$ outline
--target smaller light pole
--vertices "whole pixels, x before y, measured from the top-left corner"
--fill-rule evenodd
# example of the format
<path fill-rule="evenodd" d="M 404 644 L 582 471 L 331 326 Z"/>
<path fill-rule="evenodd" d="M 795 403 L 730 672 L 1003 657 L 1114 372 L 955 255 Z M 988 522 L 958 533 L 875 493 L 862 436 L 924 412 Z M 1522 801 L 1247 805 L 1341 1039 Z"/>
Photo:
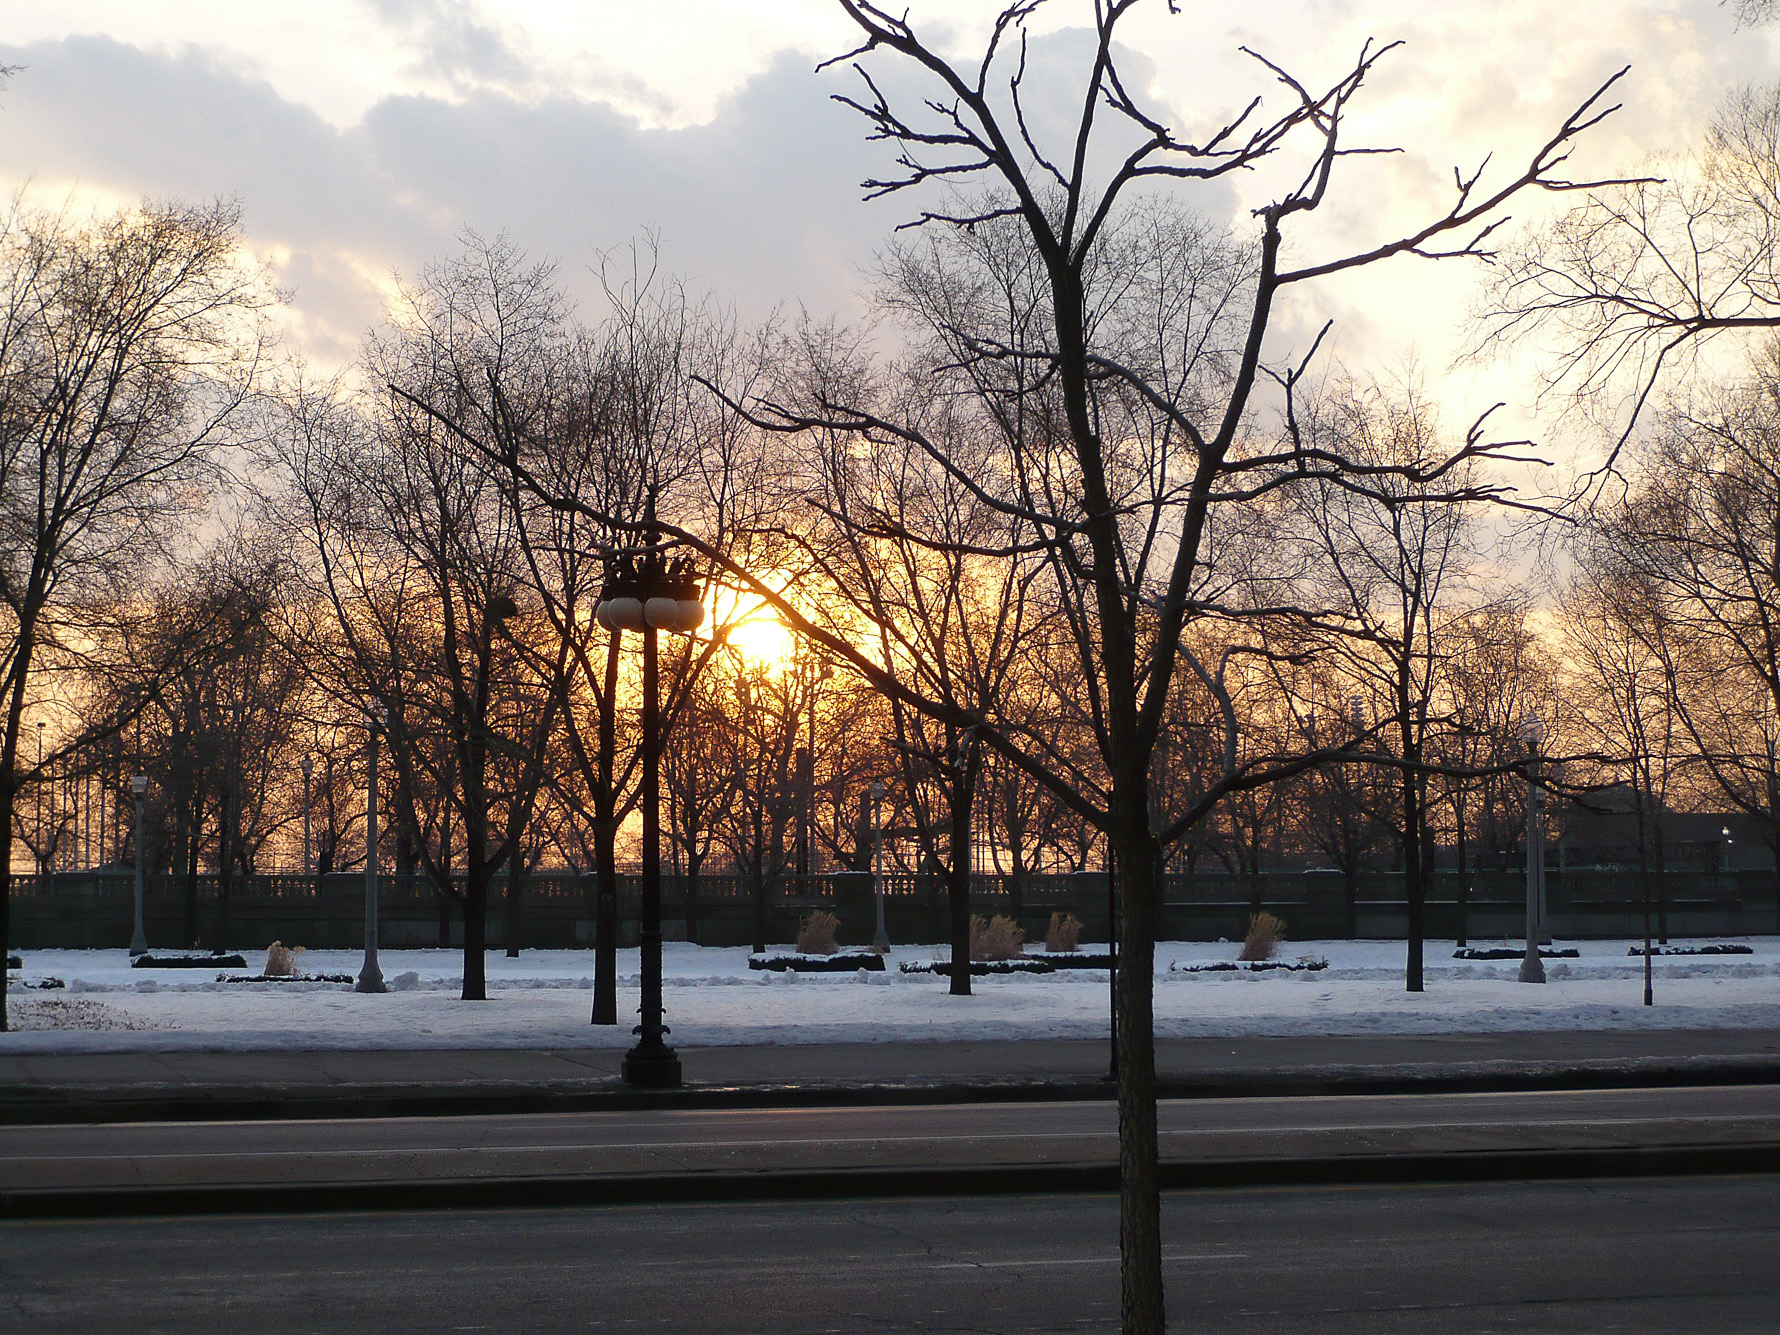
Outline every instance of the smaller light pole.
<path fill-rule="evenodd" d="M 131 778 L 130 787 L 134 800 L 135 815 L 134 828 L 134 927 L 129 953 L 132 958 L 147 954 L 144 913 L 144 872 L 142 830 L 146 790 L 148 782 L 146 775 L 138 774 Z"/>
<path fill-rule="evenodd" d="M 1519 982 L 1542 984 L 1546 982 L 1539 946 L 1543 931 L 1544 905 L 1544 835 L 1542 813 L 1542 791 L 1537 781 L 1539 772 L 1538 757 L 1543 735 L 1543 725 L 1536 715 L 1529 715 L 1522 725 L 1521 735 L 1531 752 L 1528 768 L 1526 827 L 1527 855 L 1525 924 L 1525 951 L 1519 973 Z"/>
<path fill-rule="evenodd" d="M 301 759 L 301 770 L 304 782 L 304 801 L 303 805 L 304 831 L 303 873 L 306 878 L 312 873 L 312 855 L 311 832 L 313 761 L 312 755 L 306 753 Z"/>
<path fill-rule="evenodd" d="M 367 843 L 365 901 L 365 940 L 363 964 L 353 989 L 360 993 L 382 993 L 388 990 L 378 962 L 378 847 L 377 802 L 379 733 L 384 721 L 381 706 L 366 712 L 368 772 L 366 811 Z"/>
<path fill-rule="evenodd" d="M 36 723 L 37 733 L 37 752 L 35 784 L 35 812 L 37 873 L 40 878 L 46 874 L 47 864 L 44 854 L 43 819 L 43 790 L 42 767 L 43 743 L 45 722 L 41 720 Z"/>
<path fill-rule="evenodd" d="M 873 805 L 874 891 L 876 918 L 876 930 L 872 947 L 876 953 L 885 954 L 890 950 L 890 944 L 886 930 L 882 861 L 881 804 L 886 789 L 883 781 L 872 781 L 869 790 Z"/>

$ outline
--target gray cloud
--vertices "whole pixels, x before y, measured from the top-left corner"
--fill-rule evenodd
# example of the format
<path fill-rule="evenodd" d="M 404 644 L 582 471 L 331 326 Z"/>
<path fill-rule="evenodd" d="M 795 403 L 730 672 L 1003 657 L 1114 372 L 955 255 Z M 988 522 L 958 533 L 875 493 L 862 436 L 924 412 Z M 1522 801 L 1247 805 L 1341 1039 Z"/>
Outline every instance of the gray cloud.
<path fill-rule="evenodd" d="M 344 130 L 198 50 L 158 54 L 93 36 L 0 50 L 0 65 L 25 65 L 0 102 L 0 178 L 81 183 L 123 196 L 240 197 L 255 246 L 280 255 L 279 279 L 296 290 L 293 335 L 319 359 L 344 359 L 380 312 L 379 278 L 395 269 L 409 275 L 454 246 L 461 228 L 507 233 L 531 254 L 559 259 L 566 284 L 585 301 L 598 290 L 589 270 L 599 255 L 648 229 L 660 232 L 664 266 L 757 319 L 783 303 L 800 303 L 816 314 L 856 315 L 873 253 L 918 206 L 910 196 L 861 204 L 859 181 L 893 173 L 891 146 L 864 142 L 862 120 L 828 95 L 859 90 L 848 70 L 815 75 L 806 58 L 782 57 L 723 104 L 711 123 L 683 129 L 648 129 L 600 102 L 509 92 L 491 84 L 523 73 L 523 61 L 460 0 L 365 0 L 367 19 L 411 28 L 440 64 L 479 86 L 459 100 L 422 96 L 389 97 Z M 1085 35 L 1066 31 L 1032 41 L 1027 119 L 1043 138 L 1061 138 L 1079 111 L 1077 84 Z M 889 60 L 871 66 L 899 106 L 931 90 Z M 1227 220 L 1236 208 L 1230 187 L 1218 184 L 1185 188 L 1205 212 Z M 1286 314 L 1280 330 L 1287 342 L 1320 317 L 1321 308 Z M 1143 56 L 1127 56 L 1127 85 L 1141 89 L 1155 72 Z"/>
<path fill-rule="evenodd" d="M 368 278 L 395 268 L 411 273 L 452 245 L 461 227 L 506 232 L 531 252 L 563 260 L 565 279 L 591 293 L 586 268 L 600 252 L 653 228 L 663 237 L 665 263 L 756 316 L 789 299 L 821 312 L 852 307 L 859 266 L 898 215 L 893 208 L 861 208 L 855 184 L 878 156 L 803 61 L 782 61 L 727 105 L 712 124 L 681 130 L 646 130 L 604 106 L 560 99 L 531 103 L 485 91 L 458 103 L 417 96 L 385 100 L 354 128 L 339 129 L 194 50 L 163 56 L 97 37 L 0 50 L 0 63 L 25 65 L 0 106 L 0 178 L 83 185 L 123 196 L 240 197 L 255 245 L 292 252 L 282 277 L 297 288 L 297 308 L 311 334 L 326 343 L 354 340 L 376 317 L 378 299 Z"/>
<path fill-rule="evenodd" d="M 517 91 L 532 85 L 531 69 L 523 57 L 514 51 L 499 28 L 483 20 L 477 7 L 468 0 L 364 0 L 366 11 L 386 28 L 402 36 L 419 51 L 418 70 L 441 78 L 459 92 L 489 84 Z"/>

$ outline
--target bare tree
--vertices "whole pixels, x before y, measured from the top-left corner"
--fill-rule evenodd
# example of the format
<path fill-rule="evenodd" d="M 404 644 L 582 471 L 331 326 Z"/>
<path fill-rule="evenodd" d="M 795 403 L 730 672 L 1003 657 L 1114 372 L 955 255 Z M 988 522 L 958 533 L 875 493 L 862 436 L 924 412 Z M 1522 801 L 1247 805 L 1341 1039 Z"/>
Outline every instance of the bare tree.
<path fill-rule="evenodd" d="M 682 876 L 687 941 L 699 941 L 700 875 L 711 854 L 724 814 L 733 809 L 742 773 L 728 762 L 729 718 L 722 695 L 726 684 L 718 672 L 701 673 L 680 711 L 679 724 L 667 736 L 662 757 L 662 783 L 667 802 L 666 829 L 670 838 L 670 856 L 676 873 Z"/>
<path fill-rule="evenodd" d="M 1629 627 L 1640 631 L 1642 650 L 1655 656 L 1671 679 L 1670 701 L 1686 738 L 1687 763 L 1701 772 L 1712 791 L 1758 821 L 1772 847 L 1780 847 L 1780 765 L 1776 761 L 1780 690 L 1780 437 L 1780 373 L 1763 364 L 1749 383 L 1720 391 L 1691 412 L 1671 413 L 1657 439 L 1639 453 L 1631 490 L 1621 503 L 1596 507 L 1595 526 L 1626 587 L 1639 591 L 1641 616 Z"/>
<path fill-rule="evenodd" d="M 1044 611 L 1030 592 L 1046 573 L 1035 553 L 1023 562 L 1002 555 L 1021 546 L 1025 525 L 982 500 L 978 488 L 961 484 L 958 475 L 986 476 L 1000 464 L 1000 433 L 981 431 L 981 422 L 953 414 L 951 396 L 929 396 L 920 379 L 893 377 L 888 390 L 897 406 L 885 409 L 944 446 L 947 466 L 903 436 L 863 454 L 848 433 L 819 433 L 820 479 L 807 498 L 826 519 L 831 542 L 807 544 L 804 555 L 831 595 L 823 600 L 823 621 L 838 636 L 854 625 L 867 626 L 876 642 L 875 660 L 917 695 L 949 702 L 962 714 L 1007 719 L 1000 702 L 1024 667 L 1025 644 L 1044 642 Z M 915 708 L 903 693 L 889 697 L 893 744 L 902 762 L 903 788 L 925 861 L 944 872 L 949 910 L 952 995 L 969 995 L 973 819 L 985 755 L 974 727 Z M 819 383 L 811 397 L 832 402 L 834 386 Z"/>
<path fill-rule="evenodd" d="M 1564 692 L 1571 716 L 1577 720 L 1587 749 L 1602 756 L 1609 775 L 1617 771 L 1629 780 L 1648 930 L 1653 871 L 1659 878 L 1666 867 L 1663 819 L 1685 738 L 1674 708 L 1678 699 L 1675 646 L 1660 592 L 1648 581 L 1623 566 L 1609 544 L 1597 541 L 1588 545 L 1562 598 L 1562 631 L 1570 688 Z M 1658 937 L 1667 940 L 1666 899 L 1657 896 Z"/>
<path fill-rule="evenodd" d="M 1309 773 L 1295 787 L 1300 835 L 1342 874 L 1344 933 L 1357 936 L 1360 874 L 1388 836 L 1389 774 L 1370 764 L 1325 765 Z M 1326 660 L 1293 674 L 1286 692 L 1295 705 L 1295 721 L 1312 751 L 1345 745 L 1360 749 L 1371 730 L 1370 699 L 1358 680 Z"/>
<path fill-rule="evenodd" d="M 44 660 L 76 651 L 80 607 L 119 600 L 130 575 L 151 563 L 160 544 L 201 500 L 215 454 L 226 444 L 257 374 L 263 345 L 258 318 L 268 300 L 258 275 L 240 262 L 237 207 L 223 202 L 212 206 L 150 205 L 83 223 L 14 206 L 0 222 L 0 727 L 0 817 L 11 840 L 18 792 L 36 777 L 22 763 L 19 740 Z M 0 954 L 7 938 L 9 895 L 0 892 Z M 0 1030 L 6 1025 L 4 980 L 0 978 Z M 10 876 L 10 841 L 0 869 Z"/>
<path fill-rule="evenodd" d="M 1128 1331 L 1161 1331 L 1163 1320 L 1151 988 L 1160 852 L 1231 793 L 1273 782 L 1317 760 L 1314 752 L 1228 766 L 1197 803 L 1153 829 L 1149 780 L 1189 621 L 1205 614 L 1217 516 L 1246 506 L 1292 478 L 1343 477 L 1362 489 L 1391 474 L 1435 484 L 1455 463 L 1496 453 L 1479 438 L 1428 468 L 1361 464 L 1318 448 L 1253 446 L 1248 428 L 1274 305 L 1284 291 L 1401 256 L 1478 256 L 1505 203 L 1523 190 L 1578 188 L 1558 174 L 1574 138 L 1607 113 L 1597 91 L 1533 153 L 1524 169 L 1486 186 L 1483 170 L 1456 177 L 1453 203 L 1422 226 L 1364 249 L 1295 265 L 1284 261 L 1286 232 L 1321 207 L 1336 167 L 1353 150 L 1344 139 L 1348 107 L 1385 51 L 1365 48 L 1351 69 L 1319 92 L 1262 62 L 1285 93 L 1286 109 L 1270 117 L 1251 110 L 1198 141 L 1178 135 L 1140 105 L 1119 74 L 1116 33 L 1136 0 L 1096 6 L 1093 54 L 1080 85 L 1079 118 L 1058 143 L 1041 143 L 1025 111 L 1026 3 L 1002 11 L 981 61 L 968 67 L 945 58 L 912 24 L 862 0 L 839 0 L 864 39 L 854 56 L 903 60 L 929 82 L 931 96 L 905 116 L 860 65 L 866 91 L 848 101 L 898 154 L 895 173 L 867 185 L 872 194 L 955 186 L 922 209 L 943 279 L 910 302 L 936 353 L 931 369 L 997 428 L 1002 471 L 982 478 L 952 463 L 947 443 L 853 401 L 745 405 L 755 424 L 788 432 L 851 431 L 868 447 L 915 446 L 992 509 L 1026 524 L 1070 628 L 1097 772 L 1067 773 L 1044 746 L 955 699 L 915 691 L 885 664 L 803 615 L 795 603 L 686 529 L 675 534 L 776 604 L 782 618 L 879 686 L 936 721 L 964 729 L 1032 776 L 1111 842 L 1123 891 L 1118 1025 L 1123 1323 Z M 1307 144 L 1275 199 L 1256 210 L 1254 235 L 1223 239 L 1132 201 L 1149 187 L 1217 179 L 1291 152 Z M 1012 303 L 1034 315 L 1010 338 L 993 289 L 1008 278 L 1027 287 Z M 985 302 L 951 301 L 950 293 L 989 294 Z"/>
<path fill-rule="evenodd" d="M 295 625 L 306 663 L 349 702 L 378 716 L 366 725 L 387 729 L 390 761 L 400 792 L 436 791 L 449 801 L 462 857 L 461 883 L 440 862 L 442 850 L 422 845 L 414 849 L 434 880 L 457 895 L 464 917 L 464 1000 L 485 1000 L 486 911 L 494 878 L 505 868 L 511 879 L 540 790 L 569 650 L 546 616 L 517 600 L 525 574 L 515 512 L 489 460 L 443 423 L 509 420 L 544 434 L 538 423 L 557 406 L 554 347 L 563 314 L 546 267 L 529 266 L 504 242 L 472 239 L 464 257 L 432 268 L 404 297 L 392 330 L 366 349 L 366 380 L 381 387 L 362 412 L 294 389 L 274 438 L 286 491 L 274 499 L 298 571 L 317 595 L 298 607 L 307 617 Z"/>
<path fill-rule="evenodd" d="M 1480 350 L 1490 353 L 1531 338 L 1550 350 L 1548 385 L 1605 409 L 1614 418 L 1611 466 L 1660 388 L 1677 383 L 1715 340 L 1780 328 L 1780 83 L 1764 88 L 1740 88 L 1729 94 L 1710 125 L 1705 144 L 1692 155 L 1650 163 L 1651 176 L 1590 189 L 1579 203 L 1502 250 L 1482 312 Z M 1740 7 L 1744 18 L 1769 8 L 1764 2 Z"/>
<path fill-rule="evenodd" d="M 889 782 L 895 768 L 888 741 L 892 730 L 884 697 L 851 672 L 837 672 L 816 694 L 815 752 L 812 761 L 816 813 L 812 821 L 814 849 L 822 849 L 843 869 L 856 872 L 871 870 L 873 848 L 869 787 L 874 780 Z"/>
<path fill-rule="evenodd" d="M 744 344 L 724 314 L 692 302 L 680 285 L 658 274 L 653 244 L 628 248 L 628 272 L 610 255 L 600 274 L 610 314 L 600 325 L 574 334 L 562 410 L 546 424 L 527 424 L 503 412 L 484 426 L 452 416 L 440 422 L 495 464 L 519 522 L 518 537 L 529 579 L 567 653 L 561 687 L 566 743 L 554 793 L 570 813 L 569 829 L 589 842 L 596 883 L 596 957 L 593 1023 L 616 1023 L 617 838 L 621 826 L 640 798 L 641 749 L 621 746 L 621 695 L 636 688 L 622 669 L 622 632 L 600 627 L 592 614 L 612 560 L 637 545 L 629 525 L 646 528 L 658 514 L 700 524 L 712 534 L 729 534 L 771 502 L 770 461 L 692 379 L 693 372 L 746 383 L 755 370 L 759 349 Z M 701 640 L 678 640 L 668 651 L 664 735 L 670 739 L 694 702 L 700 676 L 722 646 L 735 605 L 731 599 Z"/>
<path fill-rule="evenodd" d="M 1432 484 L 1419 481 L 1448 456 L 1428 404 L 1413 393 L 1397 399 L 1375 387 L 1337 390 L 1314 414 L 1294 416 L 1293 431 L 1301 447 L 1339 453 L 1377 476 L 1362 489 L 1340 478 L 1321 479 L 1281 492 L 1311 552 L 1302 567 L 1315 572 L 1309 581 L 1311 606 L 1329 611 L 1323 622 L 1332 632 L 1327 641 L 1365 697 L 1382 705 L 1380 727 L 1399 766 L 1394 821 L 1403 872 L 1408 921 L 1406 989 L 1422 992 L 1426 892 L 1431 878 L 1428 755 L 1431 732 L 1439 728 L 1437 692 L 1444 659 L 1443 632 L 1475 554 L 1469 497 L 1479 494 L 1469 463 L 1458 465 Z"/>

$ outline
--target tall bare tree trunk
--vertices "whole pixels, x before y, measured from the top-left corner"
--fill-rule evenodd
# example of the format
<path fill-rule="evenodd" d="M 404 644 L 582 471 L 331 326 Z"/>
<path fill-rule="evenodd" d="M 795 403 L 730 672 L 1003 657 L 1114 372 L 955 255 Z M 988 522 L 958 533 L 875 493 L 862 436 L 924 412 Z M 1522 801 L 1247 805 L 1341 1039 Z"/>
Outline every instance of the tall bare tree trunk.
<path fill-rule="evenodd" d="M 462 1001 L 486 1001 L 486 916 L 491 877 L 491 870 L 481 864 L 479 859 L 470 868 L 467 876 L 464 903 L 464 936 Z"/>
<path fill-rule="evenodd" d="M 1417 993 L 1424 991 L 1424 949 L 1426 889 L 1424 841 L 1422 837 L 1423 817 L 1418 775 L 1406 767 L 1403 776 L 1403 835 L 1402 846 L 1407 914 L 1406 991 Z M 1419 764 L 1419 755 L 1410 758 L 1407 727 L 1405 733 L 1405 761 Z"/>
<path fill-rule="evenodd" d="M 200 854 L 203 808 L 203 800 L 201 791 L 194 794 L 192 806 L 192 819 L 188 834 L 183 944 L 194 949 L 198 944 L 198 867 Z"/>
<path fill-rule="evenodd" d="M 618 879 L 615 850 L 617 826 L 616 803 L 616 695 L 621 647 L 621 631 L 614 629 L 609 632 L 602 693 L 598 705 L 598 750 L 596 759 L 597 783 L 593 798 L 594 811 L 593 832 L 597 884 L 595 911 L 595 972 L 591 1024 L 616 1026 L 616 963 L 618 916 Z"/>
<path fill-rule="evenodd" d="M 1127 820 L 1112 838 L 1121 912 L 1118 939 L 1116 1050 L 1120 1164 L 1121 1313 L 1123 1331 L 1158 1335 L 1166 1329 L 1162 1274 L 1153 1000 L 1154 940 L 1158 921 L 1154 841 L 1142 816 Z"/>
<path fill-rule="evenodd" d="M 213 950 L 222 951 L 227 950 L 230 931 L 232 877 L 231 856 L 234 841 L 231 837 L 231 821 L 235 813 L 235 805 L 226 782 L 219 792 L 218 816 L 219 828 L 218 887 Z"/>
<path fill-rule="evenodd" d="M 618 875 L 616 866 L 614 822 L 609 819 L 597 819 L 594 828 L 596 875 L 595 937 L 595 974 L 591 1023 L 617 1025 L 616 994 L 616 962 L 618 919 Z"/>
<path fill-rule="evenodd" d="M 951 826 L 947 886 L 952 964 L 950 975 L 950 995 L 971 996 L 971 823 L 973 802 L 980 763 L 980 749 L 973 735 L 963 742 L 964 754 L 953 771 L 951 789 Z"/>
<path fill-rule="evenodd" d="M 691 838 L 688 843 L 686 855 L 686 866 L 683 897 L 686 927 L 686 938 L 689 943 L 699 944 L 699 925 L 698 921 L 700 873 L 703 859 L 696 847 L 697 826 L 690 828 Z"/>
<path fill-rule="evenodd" d="M 0 777 L 0 818 L 6 823 L 0 833 L 0 1034 L 9 1029 L 8 1003 L 8 970 L 5 962 L 10 952 L 12 861 L 14 838 L 12 815 L 17 792 L 16 784 L 10 777 L 14 772 L 9 756 L 3 763 L 5 777 Z"/>

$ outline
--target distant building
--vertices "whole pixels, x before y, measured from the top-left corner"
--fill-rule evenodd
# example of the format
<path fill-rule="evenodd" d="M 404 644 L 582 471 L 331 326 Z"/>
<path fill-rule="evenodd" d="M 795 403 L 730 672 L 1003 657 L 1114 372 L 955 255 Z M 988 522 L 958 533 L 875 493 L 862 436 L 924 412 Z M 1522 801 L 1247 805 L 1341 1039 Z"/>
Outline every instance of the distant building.
<path fill-rule="evenodd" d="M 1651 868 L 1655 870 L 1659 837 L 1663 867 L 1668 871 L 1711 873 L 1744 870 L 1772 870 L 1776 864 L 1766 822 L 1744 813 L 1679 812 L 1660 804 L 1646 815 L 1646 839 Z M 1617 785 L 1579 799 L 1565 799 L 1553 804 L 1552 823 L 1556 836 L 1554 854 L 1556 866 L 1579 869 L 1634 870 L 1640 867 L 1639 826 L 1635 794 L 1629 785 Z"/>

